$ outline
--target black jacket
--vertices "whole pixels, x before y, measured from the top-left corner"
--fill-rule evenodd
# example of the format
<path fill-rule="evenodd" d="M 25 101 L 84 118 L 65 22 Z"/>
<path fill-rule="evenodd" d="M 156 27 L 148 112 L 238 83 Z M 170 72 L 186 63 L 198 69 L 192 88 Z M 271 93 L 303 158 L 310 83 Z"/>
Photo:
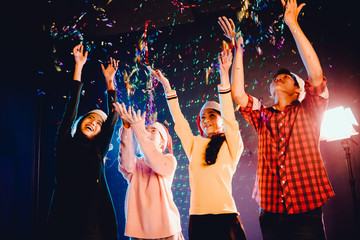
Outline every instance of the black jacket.
<path fill-rule="evenodd" d="M 118 116 L 114 109 L 112 103 L 116 101 L 116 91 L 108 91 L 108 100 L 109 114 L 107 120 L 103 123 L 100 133 L 92 140 L 88 140 L 78 130 L 72 138 L 71 131 L 72 125 L 76 119 L 82 83 L 74 80 L 71 87 L 70 98 L 61 124 L 58 131 L 56 145 L 56 183 L 49 214 L 47 239 L 51 240 L 56 239 L 65 239 L 69 240 L 74 239 L 100 239 L 113 240 L 117 239 L 117 232 L 116 219 L 112 202 L 106 180 L 103 160 L 108 150 Z"/>

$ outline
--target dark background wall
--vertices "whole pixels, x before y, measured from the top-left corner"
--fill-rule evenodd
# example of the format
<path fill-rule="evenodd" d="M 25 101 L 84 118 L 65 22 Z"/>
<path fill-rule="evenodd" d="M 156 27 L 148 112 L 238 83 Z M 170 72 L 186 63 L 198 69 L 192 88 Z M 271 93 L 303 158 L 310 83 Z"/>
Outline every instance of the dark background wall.
<path fill-rule="evenodd" d="M 144 21 L 152 19 L 149 29 L 149 54 L 151 62 L 164 71 L 178 92 L 183 112 L 197 135 L 195 117 L 204 101 L 218 99 L 215 89 L 218 82 L 218 73 L 213 69 L 206 85 L 205 70 L 216 63 L 216 56 L 221 51 L 222 33 L 217 24 L 217 17 L 223 15 L 236 19 L 236 12 L 242 8 L 241 1 L 184 1 L 184 6 L 195 4 L 194 8 L 179 8 L 174 3 L 183 1 L 152 1 L 140 1 L 114 1 L 107 5 L 105 1 L 70 1 L 16 2 L 4 6 L 6 19 L 1 21 L 4 42 L 1 47 L 2 60 L 0 142 L 0 239 L 42 239 L 46 227 L 46 217 L 54 184 L 55 165 L 54 150 L 56 131 L 64 110 L 69 83 L 72 77 L 73 61 L 70 50 L 80 41 L 77 36 L 54 37 L 50 30 L 54 22 L 57 29 L 75 22 L 83 12 L 87 12 L 82 21 L 86 26 L 82 28 L 85 43 L 92 47 L 89 59 L 83 71 L 84 90 L 79 110 L 80 114 L 97 107 L 104 108 L 105 86 L 98 60 L 105 61 L 110 55 L 120 60 L 120 71 L 140 69 L 130 81 L 139 87 L 133 97 L 127 97 L 122 73 L 117 75 L 119 99 L 127 104 L 133 104 L 143 110 L 147 100 L 143 92 L 147 78 L 142 67 L 134 63 L 135 47 L 144 30 Z M 318 0 L 307 2 L 299 23 L 314 46 L 328 81 L 330 94 L 329 108 L 340 106 L 350 107 L 358 121 L 360 120 L 359 85 L 359 48 L 357 44 L 357 32 L 359 26 L 354 5 Z M 256 44 L 250 41 L 261 39 L 260 26 L 265 31 L 281 12 L 280 3 L 272 1 L 257 1 L 268 4 L 259 14 L 261 25 L 250 19 L 238 24 L 246 37 L 252 36 L 245 48 L 244 62 L 247 91 L 254 96 L 261 97 L 266 104 L 270 104 L 268 85 L 274 71 L 285 66 L 306 79 L 306 72 L 288 29 L 284 28 L 284 46 L 274 53 L 275 48 L 267 39 L 259 43 L 263 54 L 256 51 Z M 321 143 L 320 147 L 328 174 L 336 194 L 324 207 L 324 219 L 328 239 L 359 239 L 356 216 L 350 190 L 348 170 L 343 149 L 339 141 Z M 233 180 L 233 194 L 249 239 L 262 239 L 258 221 L 258 205 L 251 198 L 257 161 L 257 137 L 255 131 L 237 114 L 245 146 L 245 150 Z M 179 163 L 173 185 L 174 199 L 180 211 L 184 235 L 187 236 L 187 228 L 190 191 L 188 183 L 187 159 L 173 130 L 173 124 L 163 96 L 162 88 L 157 86 L 155 97 L 156 110 L 160 122 L 169 121 L 169 129 L 174 138 L 174 151 Z M 127 184 L 117 169 L 118 136 L 114 134 L 113 148 L 108 155 L 106 172 L 118 219 L 120 239 L 124 239 L 124 200 Z M 351 141 L 350 145 L 354 176 L 359 182 L 359 146 Z M 108 20 L 95 20 L 105 16 L 91 9 L 91 5 L 103 6 Z M 35 162 L 38 158 L 40 162 L 38 185 Z M 360 144 L 360 137 L 355 135 L 354 140 Z M 358 182 L 355 193 L 360 194 Z M 105 26 L 115 20 L 112 27 Z M 37 198 L 39 202 L 38 210 L 35 204 Z M 60 67 L 61 71 L 57 71 L 55 67 Z"/>

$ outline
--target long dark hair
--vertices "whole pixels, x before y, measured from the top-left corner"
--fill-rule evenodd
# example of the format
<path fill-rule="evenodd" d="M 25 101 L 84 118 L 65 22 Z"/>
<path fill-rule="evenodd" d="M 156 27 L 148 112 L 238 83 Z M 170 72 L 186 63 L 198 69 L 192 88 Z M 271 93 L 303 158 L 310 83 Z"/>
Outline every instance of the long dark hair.
<path fill-rule="evenodd" d="M 219 133 L 221 134 L 218 134 L 210 136 L 211 139 L 206 148 L 205 155 L 205 163 L 208 165 L 212 165 L 216 163 L 216 160 L 220 149 L 225 140 L 226 140 L 225 135 L 224 133 Z M 214 109 L 212 110 L 216 111 L 218 114 L 222 114 L 220 112 Z"/>
<path fill-rule="evenodd" d="M 226 139 L 224 133 L 220 133 L 222 134 L 219 134 L 211 136 L 211 139 L 207 146 L 205 153 L 205 162 L 207 165 L 211 165 L 216 163 L 216 160 L 220 149 Z"/>

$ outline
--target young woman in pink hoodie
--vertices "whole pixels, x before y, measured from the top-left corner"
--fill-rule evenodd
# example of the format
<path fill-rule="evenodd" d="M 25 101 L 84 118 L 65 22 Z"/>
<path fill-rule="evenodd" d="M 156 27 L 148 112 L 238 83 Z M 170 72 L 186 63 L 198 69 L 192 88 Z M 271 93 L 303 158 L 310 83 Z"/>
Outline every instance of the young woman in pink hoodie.
<path fill-rule="evenodd" d="M 123 126 L 121 129 L 121 138 L 119 160 L 119 170 L 129 183 L 128 187 L 125 205 L 126 222 L 125 235 L 134 239 L 184 240 L 183 236 L 181 232 L 180 215 L 178 210 L 173 200 L 173 196 L 171 188 L 177 164 L 177 162 L 172 152 L 172 140 L 166 128 L 158 122 L 145 126 L 145 114 L 141 114 L 140 110 L 136 113 L 132 107 L 127 110 L 124 104 L 116 103 L 114 105 L 123 122 Z M 133 133 L 143 153 L 141 157 L 135 156 L 133 141 Z M 165 152 L 167 146 L 169 153 Z"/>

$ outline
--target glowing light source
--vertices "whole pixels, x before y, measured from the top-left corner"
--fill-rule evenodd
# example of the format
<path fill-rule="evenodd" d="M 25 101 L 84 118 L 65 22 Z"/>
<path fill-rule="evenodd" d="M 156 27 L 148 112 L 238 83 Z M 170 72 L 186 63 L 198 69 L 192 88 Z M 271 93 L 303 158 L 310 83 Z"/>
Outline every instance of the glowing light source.
<path fill-rule="evenodd" d="M 342 106 L 336 108 L 330 109 L 325 112 L 324 117 L 321 128 L 320 139 L 321 140 L 331 141 L 345 139 L 349 138 L 353 135 L 357 135 L 358 133 L 353 127 L 353 125 L 359 125 L 354 116 L 350 108 L 343 109 L 345 108 Z"/>

